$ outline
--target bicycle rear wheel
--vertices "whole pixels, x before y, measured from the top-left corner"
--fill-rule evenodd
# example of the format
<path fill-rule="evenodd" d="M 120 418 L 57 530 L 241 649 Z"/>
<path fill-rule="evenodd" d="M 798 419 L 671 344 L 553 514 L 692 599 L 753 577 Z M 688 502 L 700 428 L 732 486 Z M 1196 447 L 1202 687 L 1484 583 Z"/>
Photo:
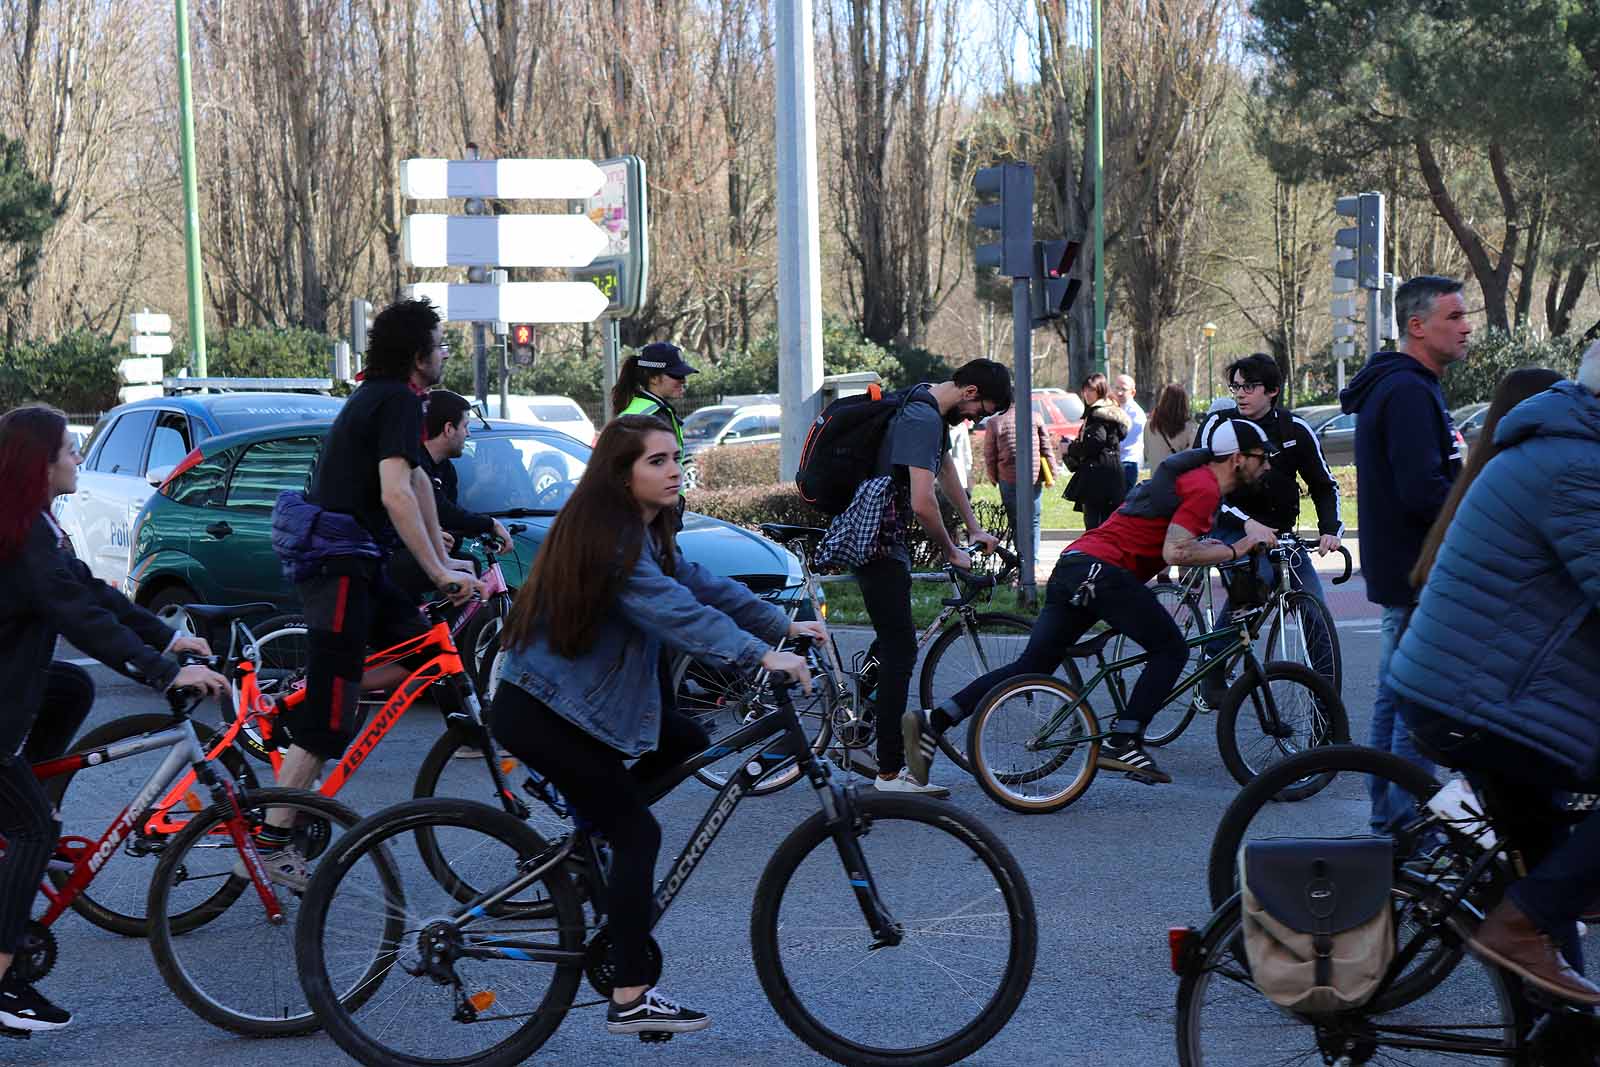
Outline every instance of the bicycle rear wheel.
<path fill-rule="evenodd" d="M 960 616 L 940 634 L 928 651 L 919 676 L 920 707 L 928 709 L 958 692 L 972 682 L 996 668 L 1013 662 L 1020 657 L 1031 635 L 1033 622 L 1023 616 L 1005 613 L 979 613 L 971 630 Z M 973 770 L 965 750 L 963 731 L 948 730 L 938 736 L 939 747 L 950 761 L 968 773 Z M 887 724 L 888 728 L 899 729 L 897 724 Z"/>
<path fill-rule="evenodd" d="M 684 654 L 672 665 L 671 678 L 680 711 L 693 717 L 715 741 L 778 709 L 767 684 L 756 690 L 749 675 L 701 664 Z M 810 695 L 795 689 L 791 695 L 812 751 L 819 754 L 827 749 L 838 699 L 838 682 L 820 652 L 813 647 L 806 653 L 813 684 Z M 718 791 L 745 762 L 747 754 L 732 752 L 694 774 L 700 782 Z M 802 777 L 798 762 L 789 760 L 752 787 L 751 795 L 768 795 L 784 788 Z"/>
<path fill-rule="evenodd" d="M 1058 714 L 1078 701 L 1078 689 L 1059 679 L 1044 675 L 1023 675 L 996 686 L 981 702 L 969 721 L 967 747 L 972 758 L 975 778 L 991 798 L 1009 809 L 1030 815 L 1060 811 L 1085 793 L 1097 772 L 1100 728 L 1088 706 L 1081 704 L 1047 735 L 1044 730 Z"/>
<path fill-rule="evenodd" d="M 1294 590 L 1285 595 L 1269 630 L 1262 661 L 1279 660 L 1298 663 L 1311 669 L 1326 679 L 1336 694 L 1342 694 L 1342 656 L 1337 629 L 1330 612 L 1322 600 L 1304 590 Z"/>
<path fill-rule="evenodd" d="M 1283 662 L 1268 662 L 1257 673 L 1247 669 L 1229 690 L 1217 722 L 1219 752 L 1224 764 L 1236 781 L 1245 786 L 1273 764 L 1301 752 L 1325 745 L 1346 744 L 1349 740 L 1348 722 L 1342 701 L 1323 677 L 1302 665 Z M 1280 790 L 1279 799 L 1298 800 L 1314 794 L 1326 781 L 1312 779 Z M 1271 723 L 1266 699 L 1269 692 L 1277 713 L 1277 723 Z"/>
<path fill-rule="evenodd" d="M 232 805 L 216 804 L 193 818 L 165 851 L 151 881 L 148 903 L 151 948 L 165 983 L 190 1010 L 215 1026 L 248 1036 L 269 1037 L 310 1033 L 320 1026 L 299 985 L 292 923 L 301 905 L 301 895 L 281 885 L 274 888 L 286 921 L 273 924 L 250 879 L 241 872 L 239 854 L 227 827 L 234 814 Z M 295 847 L 314 867 L 333 837 L 355 825 L 361 817 L 344 805 L 315 793 L 276 788 L 257 790 L 238 797 L 251 832 L 259 833 L 269 812 L 293 811 Z M 364 997 L 377 987 L 355 982 L 349 996 Z"/>
<path fill-rule="evenodd" d="M 150 811 L 134 823 L 135 831 L 120 848 L 109 854 L 92 881 L 72 902 L 72 908 L 97 927 L 128 937 L 147 937 L 150 880 L 163 851 L 178 831 L 146 831 Z M 154 775 L 170 750 L 162 749 L 58 775 L 42 782 L 47 796 L 61 814 L 62 834 L 98 840 L 144 783 Z M 96 727 L 73 742 L 73 753 L 96 749 L 172 727 L 174 719 L 168 714 L 150 713 L 122 717 Z M 245 789 L 254 789 L 258 783 L 252 766 L 231 746 L 217 756 L 229 777 Z M 181 805 L 168 813 L 173 820 L 184 821 L 209 803 L 208 791 L 196 782 L 187 790 Z M 191 720 L 201 747 L 209 751 L 216 737 L 206 725 Z M 66 884 L 70 872 L 51 872 L 49 878 L 58 889 Z"/>
<path fill-rule="evenodd" d="M 517 876 L 518 864 L 543 854 L 549 846 L 534 830 L 501 810 L 451 798 L 407 801 L 368 817 L 339 839 L 319 866 L 307 892 L 296 931 L 301 978 L 310 1003 L 330 1035 L 346 1053 L 365 1065 L 509 1067 L 530 1057 L 560 1025 L 577 992 L 582 970 L 580 964 L 463 957 L 462 949 L 485 949 L 509 940 L 581 956 L 585 938 L 584 916 L 568 874 L 556 868 L 534 884 L 548 904 L 541 917 L 527 918 L 488 914 L 456 919 L 464 909 L 432 878 L 415 846 L 419 830 L 454 839 L 450 853 L 466 864 L 476 885 L 502 885 Z M 392 868 L 400 877 L 392 883 L 384 873 Z"/>
<path fill-rule="evenodd" d="M 1417 998 L 1394 1004 L 1374 1003 L 1347 1013 L 1318 1020 L 1284 1011 L 1265 998 L 1252 982 L 1240 935 L 1240 904 L 1235 896 L 1214 914 L 1203 933 L 1195 962 L 1179 983 L 1176 1021 L 1180 1067 L 1275 1067 L 1291 1063 L 1321 1064 L 1335 1061 L 1324 1054 L 1351 1056 L 1345 1063 L 1404 1064 L 1410 1067 L 1507 1067 L 1524 1062 L 1518 1054 L 1519 1034 L 1523 1031 L 1522 1002 L 1511 978 L 1460 949 L 1469 933 L 1466 914 L 1457 910 L 1436 933 L 1419 923 L 1400 936 L 1403 947 L 1409 937 L 1425 938 L 1418 959 L 1453 957 L 1458 963 Z M 1437 916 L 1438 890 L 1429 882 L 1402 874 L 1394 888 L 1395 906 Z"/>
<path fill-rule="evenodd" d="M 1175 741 L 1190 724 L 1199 710 L 1197 691 L 1191 691 L 1158 710 L 1144 730 L 1144 744 L 1159 747 Z M 1170 582 L 1155 582 L 1151 587 L 1161 605 L 1173 619 L 1186 641 L 1206 632 L 1204 618 L 1198 601 L 1192 595 L 1185 595 L 1182 587 Z M 1143 667 L 1132 667 L 1116 673 L 1107 679 L 1108 685 L 1118 685 L 1125 705 L 1142 671 Z M 1134 655 L 1143 650 L 1124 634 L 1118 634 L 1111 643 L 1110 658 L 1113 662 Z M 1188 649 L 1188 658 L 1179 677 L 1189 677 L 1205 656 L 1202 647 L 1195 646 Z"/>
<path fill-rule="evenodd" d="M 763 872 L 750 921 L 754 962 L 763 990 L 785 1024 L 812 1048 L 836 1062 L 864 1067 L 933 1067 L 957 1062 L 989 1042 L 1011 1018 L 1031 979 L 1038 942 L 1034 903 L 1023 872 L 1002 842 L 979 820 L 954 806 L 920 797 L 861 794 L 854 799 L 865 830 L 856 836 L 866 860 L 868 876 L 905 937 L 899 945 L 876 948 L 823 814 L 812 815 L 785 839 Z"/>

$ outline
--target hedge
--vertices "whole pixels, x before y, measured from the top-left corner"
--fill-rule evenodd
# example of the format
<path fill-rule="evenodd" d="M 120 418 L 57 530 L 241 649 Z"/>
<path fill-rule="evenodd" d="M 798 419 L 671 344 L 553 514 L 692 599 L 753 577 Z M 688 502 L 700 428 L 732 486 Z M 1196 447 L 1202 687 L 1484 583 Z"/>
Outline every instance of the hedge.
<path fill-rule="evenodd" d="M 1453 409 L 1469 403 L 1490 401 L 1499 382 L 1511 370 L 1528 366 L 1549 368 L 1567 377 L 1574 376 L 1582 354 L 1576 337 L 1540 338 L 1525 330 L 1510 333 L 1491 328 L 1477 332 L 1470 343 L 1467 357 L 1445 370 L 1441 383 L 1448 407 Z"/>
<path fill-rule="evenodd" d="M 119 385 L 117 364 L 129 355 L 127 348 L 103 336 L 86 331 L 75 331 L 55 340 L 25 342 L 0 354 L 0 409 L 7 409 L 22 403 L 45 402 L 78 416 L 98 413 L 116 405 Z"/>

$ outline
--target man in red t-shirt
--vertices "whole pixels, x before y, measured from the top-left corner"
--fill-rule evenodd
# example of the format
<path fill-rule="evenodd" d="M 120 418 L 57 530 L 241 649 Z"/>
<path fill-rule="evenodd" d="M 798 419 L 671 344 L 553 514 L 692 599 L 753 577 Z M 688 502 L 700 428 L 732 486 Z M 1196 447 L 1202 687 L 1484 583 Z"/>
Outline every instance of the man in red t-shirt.
<path fill-rule="evenodd" d="M 1068 648 L 1098 621 L 1103 621 L 1141 646 L 1150 656 L 1129 698 L 1125 714 L 1117 717 L 1100 749 L 1099 764 L 1151 783 L 1171 782 L 1141 745 L 1144 729 L 1180 677 L 1189 653 L 1181 631 L 1146 582 L 1164 567 L 1227 563 L 1260 545 L 1276 543 L 1274 531 L 1252 520 L 1246 523 L 1244 537 L 1231 545 L 1202 537 L 1211 529 L 1220 499 L 1241 486 L 1254 484 L 1269 467 L 1270 445 L 1260 428 L 1245 419 L 1222 419 L 1209 426 L 1203 446 L 1168 458 L 1104 524 L 1074 541 L 1063 554 L 1049 580 L 1045 602 L 1022 657 L 983 676 L 934 708 L 908 712 L 901 718 L 908 763 L 914 777 L 925 782 L 935 752 L 937 735 L 967 717 L 994 685 L 1021 674 L 1054 672 Z"/>

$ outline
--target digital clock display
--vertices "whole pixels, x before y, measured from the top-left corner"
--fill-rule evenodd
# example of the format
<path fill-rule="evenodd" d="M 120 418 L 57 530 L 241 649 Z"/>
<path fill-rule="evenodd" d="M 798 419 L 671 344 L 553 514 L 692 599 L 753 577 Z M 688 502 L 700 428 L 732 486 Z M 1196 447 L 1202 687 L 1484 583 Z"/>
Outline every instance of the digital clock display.
<path fill-rule="evenodd" d="M 579 268 L 573 272 L 574 279 L 591 282 L 606 296 L 613 311 L 620 307 L 623 285 L 620 267 L 612 264 L 602 265 L 598 264 L 587 268 Z"/>

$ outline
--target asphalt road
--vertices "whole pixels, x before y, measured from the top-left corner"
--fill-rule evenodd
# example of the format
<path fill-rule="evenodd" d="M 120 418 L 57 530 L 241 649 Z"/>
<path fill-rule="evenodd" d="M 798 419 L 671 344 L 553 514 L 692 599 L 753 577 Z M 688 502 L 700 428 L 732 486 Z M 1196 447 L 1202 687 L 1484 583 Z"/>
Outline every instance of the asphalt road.
<path fill-rule="evenodd" d="M 1220 764 L 1210 720 L 1202 718 L 1159 757 L 1176 781 L 1167 787 L 1143 786 L 1104 772 L 1077 804 L 1055 815 L 1026 817 L 1002 810 L 950 767 L 936 768 L 936 779 L 952 787 L 954 802 L 979 815 L 1005 839 L 1027 873 L 1039 911 L 1040 948 L 1032 986 L 1014 1019 L 970 1064 L 1126 1065 L 1172 1063 L 1175 981 L 1167 966 L 1166 930 L 1174 924 L 1201 923 L 1208 913 L 1203 869 L 1214 823 L 1238 788 Z M 816 805 L 808 789 L 797 787 L 743 804 L 656 932 L 668 958 L 663 988 L 715 1016 L 712 1029 L 655 1047 L 607 1035 L 600 1007 L 577 1011 L 531 1061 L 550 1065 L 657 1064 L 725 1065 L 825 1063 L 788 1032 L 762 995 L 749 957 L 749 915 L 756 882 L 777 844 Z M 217 1030 L 190 1014 L 164 987 L 145 943 L 108 934 L 70 913 L 56 925 L 62 960 L 42 988 L 78 1014 L 70 1029 L 24 1042 L 0 1042 L 0 1064 L 120 1067 L 136 1064 L 274 1065 L 346 1062 L 325 1037 L 252 1042 Z M 415 769 L 440 728 L 437 716 L 424 709 L 401 720 L 339 799 L 366 814 L 409 796 Z M 1340 622 L 1352 734 L 1363 740 L 1370 711 L 1378 640 L 1375 622 L 1353 619 Z M 666 856 L 675 855 L 712 795 L 691 781 L 658 806 Z M 102 668 L 94 667 L 100 694 L 90 725 L 122 714 L 163 711 L 163 701 Z M 1343 795 L 1305 801 L 1282 815 L 1284 827 L 1315 834 L 1335 815 L 1359 818 L 1355 791 L 1332 790 Z M 885 1005 L 896 1012 L 938 1012 L 938 1003 Z M 240 946 L 240 980 L 249 975 L 249 946 Z"/>

